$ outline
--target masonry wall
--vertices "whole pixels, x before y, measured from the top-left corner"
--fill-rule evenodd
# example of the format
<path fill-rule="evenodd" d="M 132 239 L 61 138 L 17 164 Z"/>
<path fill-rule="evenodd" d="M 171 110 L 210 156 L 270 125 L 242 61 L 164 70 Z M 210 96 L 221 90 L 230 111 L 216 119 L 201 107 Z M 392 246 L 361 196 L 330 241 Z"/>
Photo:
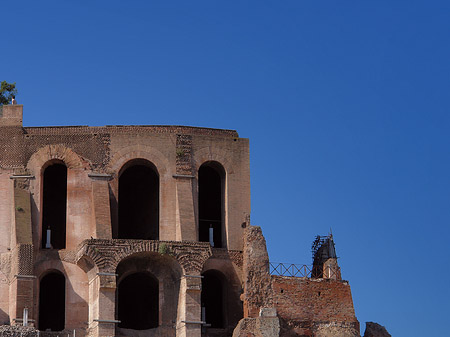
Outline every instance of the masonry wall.
<path fill-rule="evenodd" d="M 0 118 L 0 260 L 0 323 L 21 324 L 23 307 L 28 307 L 31 321 L 36 324 L 39 319 L 39 304 L 40 280 L 49 272 L 60 271 L 65 278 L 65 330 L 77 330 L 77 335 L 113 335 L 117 317 L 114 298 L 116 290 L 116 267 L 123 259 L 145 253 L 175 255 L 181 268 L 177 280 L 165 282 L 156 269 L 151 272 L 165 288 L 182 281 L 186 283 L 185 288 L 165 293 L 160 302 L 166 305 L 179 301 L 178 312 L 176 304 L 170 306 L 174 311 L 169 320 L 162 314 L 161 321 L 179 336 L 200 336 L 200 312 L 201 273 L 215 269 L 224 276 L 227 312 L 224 333 L 229 333 L 242 316 L 242 303 L 239 297 L 242 292 L 242 231 L 249 220 L 250 200 L 249 143 L 234 131 L 180 126 L 22 127 L 22 106 L 7 106 Z M 119 177 L 129 162 L 134 160 L 145 160 L 153 165 L 159 178 L 159 241 L 139 240 L 131 241 L 117 240 Z M 198 243 L 198 171 L 201 165 L 208 162 L 218 162 L 225 173 L 224 184 L 222 248 L 211 249 L 208 243 Z M 43 175 L 45 168 L 55 162 L 64 163 L 67 168 L 66 249 L 42 249 Z M 13 253 L 26 243 L 27 254 Z M 163 240 L 166 248 L 160 252 L 158 246 Z M 133 272 L 132 267 L 128 270 L 122 273 Z M 112 251 L 122 252 L 120 256 Z"/>
<path fill-rule="evenodd" d="M 281 332 L 280 336 L 291 336 L 293 332 L 300 336 L 312 336 L 323 324 L 330 323 L 339 324 L 351 330 L 359 331 L 359 323 L 355 316 L 350 286 L 347 281 L 340 281 L 329 279 L 313 279 L 289 277 L 277 276 L 272 276 L 273 301 L 281 321 Z"/>

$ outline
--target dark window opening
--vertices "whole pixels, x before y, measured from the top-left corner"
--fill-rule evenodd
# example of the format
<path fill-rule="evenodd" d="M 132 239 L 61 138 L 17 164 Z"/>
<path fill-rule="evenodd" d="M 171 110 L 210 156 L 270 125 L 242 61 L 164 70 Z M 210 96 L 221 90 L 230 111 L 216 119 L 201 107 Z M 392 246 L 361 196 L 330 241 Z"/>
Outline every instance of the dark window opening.
<path fill-rule="evenodd" d="M 159 301 L 159 290 L 158 281 L 148 273 L 138 272 L 128 276 L 121 281 L 118 287 L 118 313 L 119 327 L 122 328 L 141 330 L 149 329 L 158 327 Z"/>
<path fill-rule="evenodd" d="M 58 163 L 50 165 L 46 168 L 43 175 L 43 179 L 42 230 L 42 248 L 64 249 L 66 245 L 66 215 L 67 193 L 67 167 L 63 164 Z M 50 246 L 47 241 L 48 236 L 50 236 Z"/>
<path fill-rule="evenodd" d="M 199 201 L 198 205 L 199 209 L 199 241 L 210 242 L 210 228 L 212 228 L 212 235 L 214 247 L 221 248 L 222 246 L 222 226 L 224 217 L 223 216 L 223 198 L 224 172 L 222 167 L 217 163 L 206 163 L 201 166 L 198 173 L 198 179 Z"/>
<path fill-rule="evenodd" d="M 39 329 L 42 331 L 50 330 L 51 331 L 60 331 L 64 330 L 65 322 L 65 276 L 58 272 L 52 272 L 43 277 L 40 282 L 39 301 Z"/>
<path fill-rule="evenodd" d="M 213 328 L 224 328 L 224 303 L 223 284 L 221 279 L 219 275 L 213 271 L 208 271 L 203 274 L 202 285 L 201 299 L 202 307 L 202 312 L 204 316 L 202 320 L 206 321 L 206 324 Z"/>
<path fill-rule="evenodd" d="M 148 166 L 138 164 L 128 168 L 120 175 L 119 182 L 119 205 L 118 209 L 119 215 L 119 223 L 118 238 L 123 239 L 134 239 L 155 240 L 159 239 L 159 178 L 155 170 Z"/>

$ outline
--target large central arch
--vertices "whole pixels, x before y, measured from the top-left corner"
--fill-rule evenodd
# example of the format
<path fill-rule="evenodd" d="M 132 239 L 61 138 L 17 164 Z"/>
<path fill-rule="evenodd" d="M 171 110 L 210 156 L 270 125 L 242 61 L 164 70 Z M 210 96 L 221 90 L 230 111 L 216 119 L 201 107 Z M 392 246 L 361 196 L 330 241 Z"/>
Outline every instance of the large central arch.
<path fill-rule="evenodd" d="M 119 180 L 119 197 L 118 210 L 119 216 L 118 239 L 134 239 L 159 240 L 159 177 L 155 166 L 149 161 L 142 159 L 136 159 L 125 164 L 120 173 Z"/>
<path fill-rule="evenodd" d="M 116 303 L 116 319 L 120 321 L 116 335 L 141 336 L 145 335 L 175 337 L 176 331 L 174 324 L 177 320 L 180 283 L 182 269 L 179 263 L 171 256 L 154 252 L 143 252 L 133 254 L 125 258 L 116 267 L 117 280 Z"/>
<path fill-rule="evenodd" d="M 118 315 L 120 322 L 119 327 L 122 328 L 140 330 L 150 329 L 158 327 L 159 307 L 159 288 L 158 281 L 153 275 L 148 272 L 136 272 L 125 277 L 118 285 Z"/>

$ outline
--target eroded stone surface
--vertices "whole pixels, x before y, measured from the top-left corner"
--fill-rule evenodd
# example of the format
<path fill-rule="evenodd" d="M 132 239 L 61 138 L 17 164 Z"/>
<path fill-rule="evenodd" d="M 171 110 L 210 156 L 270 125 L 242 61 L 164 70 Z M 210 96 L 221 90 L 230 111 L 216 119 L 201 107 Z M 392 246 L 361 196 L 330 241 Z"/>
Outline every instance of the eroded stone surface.
<path fill-rule="evenodd" d="M 385 327 L 377 323 L 373 322 L 366 322 L 366 329 L 364 335 L 364 337 L 391 337 L 391 336 L 387 331 Z"/>

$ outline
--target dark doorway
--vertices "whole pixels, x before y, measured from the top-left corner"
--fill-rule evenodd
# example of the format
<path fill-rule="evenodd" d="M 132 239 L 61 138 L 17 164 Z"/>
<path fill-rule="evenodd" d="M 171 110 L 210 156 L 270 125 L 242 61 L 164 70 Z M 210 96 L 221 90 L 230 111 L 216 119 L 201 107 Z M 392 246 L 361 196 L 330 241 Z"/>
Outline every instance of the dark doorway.
<path fill-rule="evenodd" d="M 146 164 L 139 162 L 129 167 L 120 175 L 119 182 L 119 222 L 118 239 L 136 239 L 155 240 L 159 239 L 159 178 L 157 173 L 150 163 Z"/>
<path fill-rule="evenodd" d="M 204 313 L 204 317 L 202 317 L 211 328 L 224 328 L 224 290 L 223 286 L 222 277 L 218 272 L 211 270 L 203 273 L 201 299 L 202 306 L 202 310 Z"/>
<path fill-rule="evenodd" d="M 157 279 L 148 273 L 142 272 L 137 272 L 126 277 L 119 283 L 118 290 L 118 313 L 119 327 L 129 329 L 142 330 L 154 328 L 158 327 L 159 299 L 159 288 Z"/>
<path fill-rule="evenodd" d="M 66 215 L 67 193 L 67 167 L 62 163 L 54 163 L 46 168 L 43 175 L 43 179 L 42 230 L 42 248 L 46 248 L 47 240 L 47 230 L 50 229 L 50 238 L 51 248 L 47 244 L 47 248 L 60 249 L 64 249 L 66 246 Z"/>
<path fill-rule="evenodd" d="M 60 331 L 64 330 L 65 322 L 65 276 L 59 272 L 51 272 L 43 277 L 40 282 L 39 301 L 39 330 L 44 331 L 49 329 L 52 331 Z"/>
<path fill-rule="evenodd" d="M 213 231 L 213 239 L 214 247 L 221 248 L 222 246 L 223 214 L 224 204 L 223 206 L 224 194 L 224 181 L 225 173 L 223 168 L 218 162 L 208 162 L 201 166 L 198 173 L 198 188 L 199 194 L 198 198 L 199 216 L 199 241 L 210 242 L 210 227 Z"/>

